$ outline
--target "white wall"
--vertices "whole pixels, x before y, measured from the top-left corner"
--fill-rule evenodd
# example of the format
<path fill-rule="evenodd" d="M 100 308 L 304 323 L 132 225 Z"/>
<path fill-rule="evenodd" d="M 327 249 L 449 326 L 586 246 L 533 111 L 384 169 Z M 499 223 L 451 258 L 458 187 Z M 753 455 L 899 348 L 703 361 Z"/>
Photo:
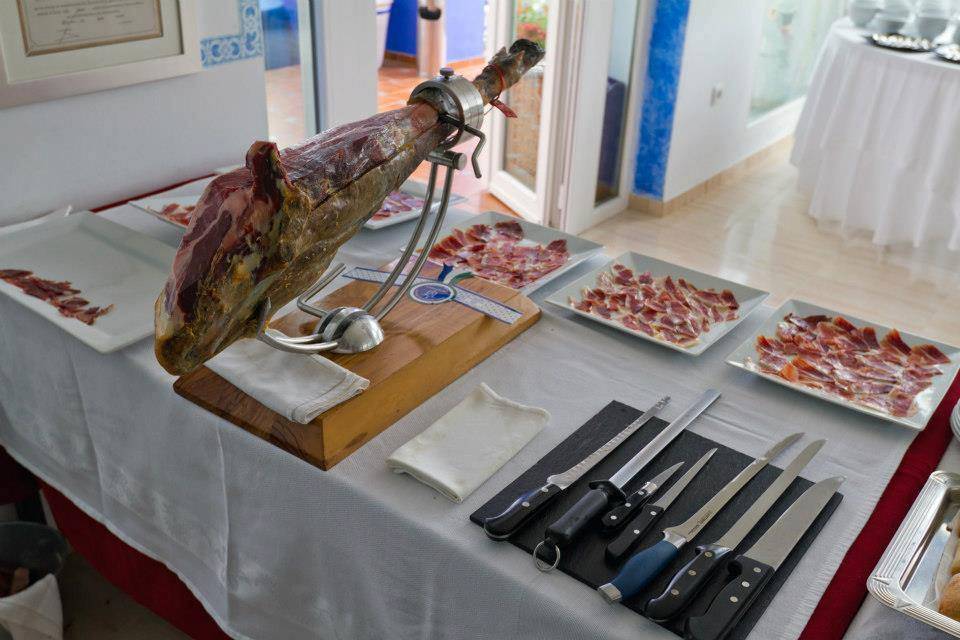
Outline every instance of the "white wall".
<path fill-rule="evenodd" d="M 161 187 L 171 183 L 208 173 L 218 166 L 241 163 L 250 143 L 267 137 L 264 71 L 261 56 L 205 68 L 196 74 L 63 99 L 0 110 L 0 225 L 27 219 L 69 203 L 76 208 L 88 208 Z M 239 33 L 238 0 L 198 0 L 199 38 Z"/>
<path fill-rule="evenodd" d="M 789 134 L 794 130 L 802 104 L 794 103 L 765 116 L 753 124 L 749 123 L 749 107 L 753 83 L 753 71 L 758 59 L 764 0 L 691 0 L 673 126 L 673 131 L 664 187 L 664 201 L 670 200 Z M 714 107 L 710 105 L 711 89 L 718 84 L 724 85 L 724 96 Z"/>

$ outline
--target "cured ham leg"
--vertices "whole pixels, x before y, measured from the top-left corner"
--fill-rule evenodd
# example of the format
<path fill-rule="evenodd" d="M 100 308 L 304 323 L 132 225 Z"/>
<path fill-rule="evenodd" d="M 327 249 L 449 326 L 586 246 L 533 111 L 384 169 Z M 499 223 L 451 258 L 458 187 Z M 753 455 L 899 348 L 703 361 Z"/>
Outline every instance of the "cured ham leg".
<path fill-rule="evenodd" d="M 259 308 L 268 299 L 273 309 L 283 306 L 320 278 L 337 250 L 381 207 L 382 203 L 454 129 L 439 121 L 439 111 L 428 100 L 331 129 L 281 152 L 273 142 L 255 142 L 248 151 L 245 167 L 213 179 L 200 199 L 176 255 L 169 278 L 155 305 L 155 350 L 158 361 L 169 373 L 188 373 L 239 338 L 256 335 Z M 541 60 L 545 52 L 534 42 L 519 40 L 508 49 L 499 51 L 473 83 L 487 105 Z"/>

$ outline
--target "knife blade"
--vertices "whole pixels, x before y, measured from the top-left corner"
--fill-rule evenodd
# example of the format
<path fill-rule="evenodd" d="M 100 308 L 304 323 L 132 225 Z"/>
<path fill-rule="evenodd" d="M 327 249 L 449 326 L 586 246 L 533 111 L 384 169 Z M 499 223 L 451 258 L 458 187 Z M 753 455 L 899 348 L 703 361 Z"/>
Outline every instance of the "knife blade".
<path fill-rule="evenodd" d="M 601 522 L 607 530 L 614 529 L 621 525 L 646 503 L 649 498 L 683 466 L 684 462 L 679 462 L 659 474 L 646 482 L 638 490 L 627 497 L 624 503 L 613 508 L 602 517 Z"/>
<path fill-rule="evenodd" d="M 735 578 L 722 588 L 703 615 L 690 618 L 686 625 L 687 638 L 694 640 L 720 640 L 728 634 L 752 604 L 767 583 L 816 519 L 845 479 L 842 475 L 818 482 L 805 491 L 780 517 L 749 550 L 735 559 L 731 566 L 740 571 Z"/>
<path fill-rule="evenodd" d="M 485 519 L 483 526 L 487 536 L 494 540 L 505 540 L 524 525 L 527 521 L 563 491 L 586 473 L 635 432 L 643 426 L 670 402 L 670 396 L 665 396 L 606 443 L 571 468 L 561 473 L 549 476 L 545 485 L 522 494 L 501 514 Z"/>
<path fill-rule="evenodd" d="M 700 415 L 715 401 L 721 396 L 719 392 L 709 388 L 695 402 L 658 434 L 644 447 L 607 480 L 594 481 L 589 484 L 590 490 L 558 519 L 547 528 L 544 540 L 537 547 L 537 551 L 541 546 L 550 545 L 554 548 L 553 565 L 542 564 L 536 550 L 534 556 L 537 567 L 543 570 L 549 570 L 555 567 L 559 561 L 559 550 L 570 543 L 579 533 L 586 524 L 606 509 L 611 501 L 626 499 L 622 488 L 628 482 L 688 426 L 694 419 Z"/>
<path fill-rule="evenodd" d="M 780 474 L 749 509 L 715 542 L 698 547 L 696 556 L 686 565 L 679 570 L 661 595 L 646 604 L 645 614 L 653 620 L 661 621 L 673 618 L 684 609 L 703 588 L 728 554 L 738 546 L 766 512 L 772 507 L 827 441 L 821 439 L 810 443 Z"/>
<path fill-rule="evenodd" d="M 598 588 L 602 596 L 610 602 L 616 602 L 637 594 L 672 561 L 676 558 L 681 548 L 701 531 L 712 519 L 768 462 L 801 437 L 804 433 L 795 433 L 777 443 L 761 456 L 755 459 L 732 480 L 722 488 L 685 522 L 663 530 L 664 538 L 654 545 L 643 550 L 631 557 L 618 574 L 608 583 Z"/>
<path fill-rule="evenodd" d="M 662 496 L 656 501 L 648 505 L 624 528 L 623 532 L 607 546 L 605 552 L 607 559 L 613 562 L 618 562 L 628 553 L 639 540 L 643 538 L 677 497 L 685 490 L 687 486 L 698 474 L 717 450 L 715 447 L 705 454 Z"/>

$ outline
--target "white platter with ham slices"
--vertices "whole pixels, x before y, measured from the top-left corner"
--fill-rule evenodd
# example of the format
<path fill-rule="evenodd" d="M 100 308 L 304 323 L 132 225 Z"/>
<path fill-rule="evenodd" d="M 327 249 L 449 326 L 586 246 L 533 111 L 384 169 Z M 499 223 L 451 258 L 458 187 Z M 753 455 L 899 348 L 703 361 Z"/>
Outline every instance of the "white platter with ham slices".
<path fill-rule="evenodd" d="M 381 209 L 364 223 L 364 228 L 374 230 L 391 226 L 419 218 L 426 194 L 426 185 L 418 181 L 408 180 L 402 184 L 400 188 L 387 196 Z M 451 194 L 447 205 L 452 205 L 465 200 L 463 196 Z M 435 190 L 433 209 L 439 206 L 440 198 L 440 190 Z"/>
<path fill-rule="evenodd" d="M 430 254 L 431 261 L 452 266 L 455 273 L 470 272 L 475 276 L 494 281 L 519 291 L 527 295 L 586 260 L 602 251 L 602 245 L 564 232 L 501 213 L 488 211 L 442 230 Z"/>
<path fill-rule="evenodd" d="M 948 390 L 960 367 L 960 349 L 802 301 L 789 300 L 772 314 L 768 320 L 727 358 L 727 363 L 799 392 L 916 430 L 922 430 Z"/>
<path fill-rule="evenodd" d="M 764 291 L 644 255 L 629 252 L 623 254 L 551 295 L 546 302 L 572 311 L 581 316 L 643 339 L 692 356 L 700 355 L 733 329 L 770 295 Z"/>
<path fill-rule="evenodd" d="M 0 236 L 0 293 L 8 296 L 98 351 L 106 354 L 154 334 L 154 303 L 165 282 L 175 251 L 172 247 L 139 232 L 89 213 L 77 213 L 68 217 L 55 219 Z"/>

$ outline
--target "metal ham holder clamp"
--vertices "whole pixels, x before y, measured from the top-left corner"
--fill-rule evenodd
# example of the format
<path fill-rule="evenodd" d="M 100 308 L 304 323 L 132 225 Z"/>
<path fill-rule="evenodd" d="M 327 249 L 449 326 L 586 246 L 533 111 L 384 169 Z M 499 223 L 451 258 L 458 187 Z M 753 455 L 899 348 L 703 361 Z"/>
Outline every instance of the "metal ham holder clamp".
<path fill-rule="evenodd" d="M 343 306 L 327 311 L 308 302 L 345 270 L 345 264 L 335 264 L 310 288 L 297 298 L 297 307 L 304 312 L 322 319 L 313 335 L 294 337 L 269 332 L 267 328 L 271 310 L 269 300 L 261 306 L 257 339 L 279 350 L 302 354 L 313 354 L 329 351 L 337 353 L 357 353 L 367 351 L 381 344 L 385 337 L 380 322 L 405 296 L 418 277 L 427 259 L 428 249 L 435 243 L 447 210 L 451 189 L 454 169 L 461 170 L 466 166 L 466 155 L 451 150 L 467 133 L 479 139 L 471 157 L 475 176 L 481 177 L 478 156 L 485 143 L 485 136 L 480 130 L 484 117 L 482 97 L 472 82 L 445 67 L 440 69 L 440 77 L 423 82 L 413 90 L 407 103 L 427 101 L 438 109 L 440 122 L 456 127 L 456 131 L 429 153 L 427 159 L 431 165 L 423 209 L 416 228 L 396 266 L 377 291 L 361 308 Z M 440 202 L 423 250 L 398 289 L 387 301 L 382 300 L 399 278 L 421 239 L 433 201 L 439 165 L 446 167 Z"/>

